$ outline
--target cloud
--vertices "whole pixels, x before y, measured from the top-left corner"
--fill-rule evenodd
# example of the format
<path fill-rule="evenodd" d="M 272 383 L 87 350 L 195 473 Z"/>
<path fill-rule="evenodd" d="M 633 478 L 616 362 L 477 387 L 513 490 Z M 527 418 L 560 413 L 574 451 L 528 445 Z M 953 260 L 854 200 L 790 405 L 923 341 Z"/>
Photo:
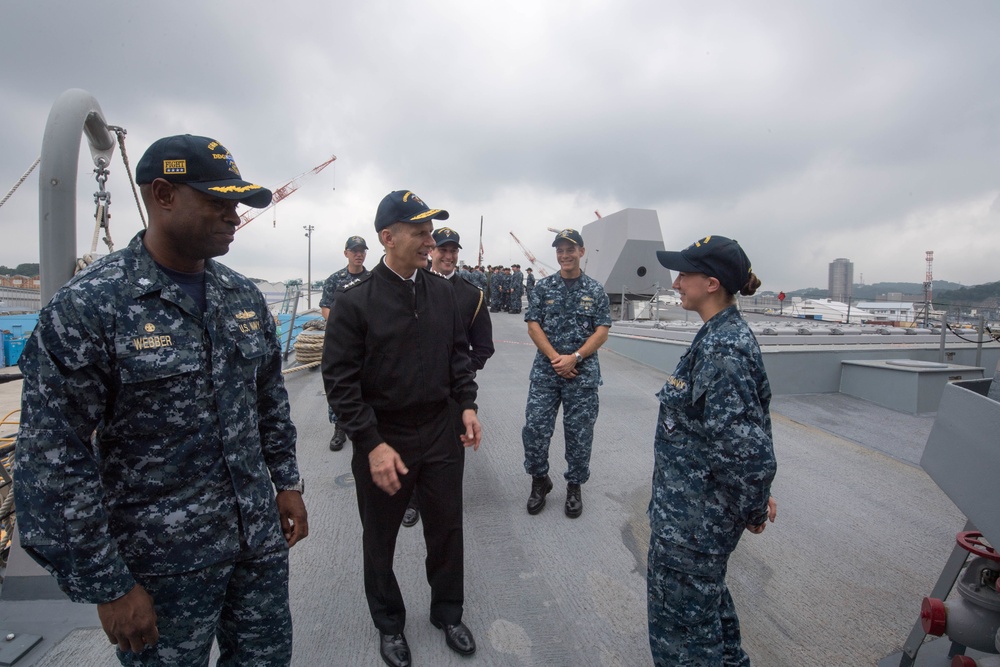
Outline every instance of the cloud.
<path fill-rule="evenodd" d="M 936 278 L 971 284 L 995 281 L 997 170 L 1000 94 L 991 84 L 1000 63 L 1000 49 L 992 35 L 1000 10 L 993 2 L 964 2 L 961 10 L 935 2 L 756 3 L 512 2 L 502 7 L 447 0 L 420 3 L 303 1 L 280 7 L 261 2 L 142 4 L 111 0 L 87 4 L 44 1 L 11 5 L 0 28 L 0 52 L 8 66 L 0 81 L 6 112 L 0 140 L 6 151 L 0 175 L 4 192 L 37 157 L 49 107 L 65 88 L 82 87 L 96 96 L 110 122 L 126 127 L 133 165 L 148 143 L 165 134 L 188 132 L 216 137 L 231 149 L 246 177 L 273 188 L 336 154 L 335 167 L 303 180 L 299 191 L 243 231 L 225 261 L 248 275 L 271 279 L 306 278 L 307 254 L 301 226 L 313 223 L 313 275 L 340 267 L 343 237 L 368 233 L 379 198 L 392 189 L 410 188 L 434 206 L 450 209 L 454 228 L 475 238 L 482 215 L 487 263 L 520 261 L 510 230 L 541 258 L 549 251 L 551 227 L 581 227 L 601 214 L 631 207 L 657 210 L 668 246 L 683 247 L 706 232 L 725 233 L 744 241 L 767 288 L 825 287 L 828 262 L 846 256 L 867 279 L 923 281 L 923 251 L 936 250 Z M 0 209 L 0 263 L 11 265 L 37 258 L 37 180 Z M 112 171 L 113 230 L 120 245 L 140 227 L 122 167 L 116 162 Z M 78 247 L 90 249 L 93 179 L 85 149 L 80 167 Z"/>

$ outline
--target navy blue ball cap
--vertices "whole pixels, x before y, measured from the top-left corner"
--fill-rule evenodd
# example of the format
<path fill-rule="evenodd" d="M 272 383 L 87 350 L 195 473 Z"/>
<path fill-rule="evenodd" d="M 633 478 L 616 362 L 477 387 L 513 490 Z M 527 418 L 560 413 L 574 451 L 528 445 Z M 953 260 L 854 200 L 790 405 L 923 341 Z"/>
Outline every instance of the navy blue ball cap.
<path fill-rule="evenodd" d="M 136 181 L 139 185 L 152 183 L 158 177 L 173 183 L 185 184 L 203 193 L 226 200 L 235 200 L 254 208 L 266 208 L 272 201 L 272 191 L 244 180 L 230 152 L 218 142 L 210 138 L 185 134 L 159 139 L 149 147 L 139 161 L 136 168 Z"/>
<path fill-rule="evenodd" d="M 556 247 L 561 241 L 566 240 L 571 242 L 578 246 L 583 247 L 584 245 L 582 235 L 577 231 L 573 229 L 564 229 L 557 234 L 552 244 L 552 247 Z"/>
<path fill-rule="evenodd" d="M 381 201 L 378 207 L 375 219 L 375 231 L 379 232 L 389 226 L 398 222 L 420 223 L 427 222 L 437 219 L 442 220 L 448 219 L 449 213 L 445 210 L 429 208 L 418 196 L 408 190 L 397 190 L 385 196 Z"/>
<path fill-rule="evenodd" d="M 448 243 L 453 243 L 457 245 L 459 249 L 463 249 L 460 243 L 460 235 L 454 230 L 448 227 L 443 227 L 433 231 L 432 235 L 434 239 L 436 246 L 439 247 Z"/>
<path fill-rule="evenodd" d="M 749 281 L 752 268 L 750 260 L 737 241 L 719 235 L 712 235 L 696 241 L 684 250 L 678 251 L 657 251 L 657 259 L 665 268 L 686 273 L 702 273 L 710 277 L 715 277 L 730 294 L 737 294 Z"/>
<path fill-rule="evenodd" d="M 368 250 L 368 246 L 363 238 L 359 236 L 352 236 L 347 239 L 345 246 L 345 250 L 349 250 L 360 247 L 364 249 L 364 250 Z"/>

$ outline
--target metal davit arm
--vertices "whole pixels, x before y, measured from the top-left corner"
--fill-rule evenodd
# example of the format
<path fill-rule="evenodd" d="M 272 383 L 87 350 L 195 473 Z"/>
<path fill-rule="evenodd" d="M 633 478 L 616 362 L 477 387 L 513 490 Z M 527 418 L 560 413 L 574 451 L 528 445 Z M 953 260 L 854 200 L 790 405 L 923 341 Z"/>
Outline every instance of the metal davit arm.
<path fill-rule="evenodd" d="M 45 305 L 56 291 L 73 276 L 76 259 L 76 186 L 81 136 L 86 135 L 95 166 L 106 167 L 110 162 L 115 146 L 114 136 L 110 132 L 99 104 L 91 94 L 81 89 L 69 89 L 60 95 L 51 108 L 43 137 L 39 175 L 39 223 L 40 291 L 41 305 Z"/>

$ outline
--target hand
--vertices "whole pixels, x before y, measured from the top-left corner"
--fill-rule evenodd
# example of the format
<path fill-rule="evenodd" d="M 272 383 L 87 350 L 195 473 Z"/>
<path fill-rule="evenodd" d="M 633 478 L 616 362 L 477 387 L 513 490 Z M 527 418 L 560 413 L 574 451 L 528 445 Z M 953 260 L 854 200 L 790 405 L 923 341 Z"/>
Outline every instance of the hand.
<path fill-rule="evenodd" d="M 276 501 L 279 511 L 280 521 L 283 534 L 290 548 L 302 539 L 308 536 L 308 526 L 307 513 L 301 493 L 296 490 L 285 490 L 277 492 Z"/>
<path fill-rule="evenodd" d="M 127 594 L 115 600 L 97 605 L 98 616 L 110 643 L 117 644 L 121 651 L 139 653 L 147 646 L 153 646 L 158 640 L 159 636 L 156 623 L 157 619 L 152 598 L 141 585 L 136 584 Z"/>
<path fill-rule="evenodd" d="M 481 442 L 481 428 L 476 411 L 471 409 L 467 409 L 462 411 L 462 420 L 466 430 L 465 433 L 460 435 L 460 439 L 464 447 L 472 446 L 476 452 Z"/>
<path fill-rule="evenodd" d="M 398 475 L 404 475 L 408 473 L 408 469 L 397 452 L 384 441 L 374 448 L 369 454 L 370 471 L 373 480 L 378 487 L 390 495 L 394 495 L 401 487 Z"/>
<path fill-rule="evenodd" d="M 577 360 L 574 354 L 568 355 L 559 355 L 550 362 L 554 371 L 560 376 L 569 379 L 575 378 L 579 373 L 576 369 Z"/>
<path fill-rule="evenodd" d="M 768 521 L 774 523 L 777 513 L 777 505 L 776 500 L 772 495 L 768 500 Z M 754 534 L 759 534 L 765 531 L 767 521 L 757 526 L 747 526 L 746 530 Z"/>

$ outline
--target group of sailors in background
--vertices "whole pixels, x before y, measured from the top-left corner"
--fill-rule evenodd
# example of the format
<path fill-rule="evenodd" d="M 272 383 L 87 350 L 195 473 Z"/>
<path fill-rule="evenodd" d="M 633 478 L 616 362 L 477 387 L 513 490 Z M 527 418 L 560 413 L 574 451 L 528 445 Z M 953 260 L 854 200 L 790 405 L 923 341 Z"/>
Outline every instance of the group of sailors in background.
<path fill-rule="evenodd" d="M 457 271 L 463 278 L 483 290 L 491 313 L 504 312 L 515 314 L 521 313 L 522 300 L 525 295 L 530 296 L 536 281 L 533 270 L 530 266 L 523 274 L 519 264 L 513 264 L 509 267 L 499 266 L 463 266 Z"/>

